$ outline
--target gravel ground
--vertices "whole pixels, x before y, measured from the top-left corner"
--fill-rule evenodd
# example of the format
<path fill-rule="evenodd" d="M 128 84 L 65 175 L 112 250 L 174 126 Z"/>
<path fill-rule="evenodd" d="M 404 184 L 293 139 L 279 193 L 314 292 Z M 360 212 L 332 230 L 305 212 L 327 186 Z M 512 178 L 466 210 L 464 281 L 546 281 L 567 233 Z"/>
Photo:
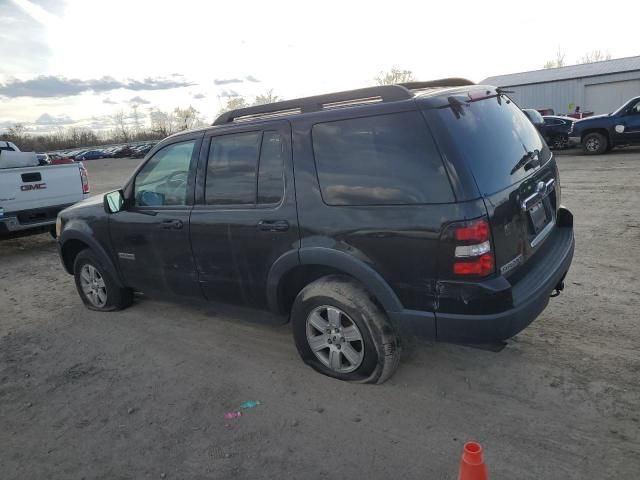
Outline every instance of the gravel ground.
<path fill-rule="evenodd" d="M 355 478 L 455 479 L 463 442 L 474 438 L 484 446 L 491 478 L 570 479 L 637 478 L 640 467 L 640 331 L 639 327 L 640 257 L 640 149 L 625 149 L 595 158 L 570 153 L 559 155 L 563 201 L 575 214 L 577 249 L 564 294 L 552 300 L 543 315 L 498 353 L 445 344 L 416 345 L 407 351 L 395 376 L 382 386 L 347 384 L 318 375 L 299 360 L 288 325 L 280 325 L 264 314 L 210 304 L 180 305 L 139 298 L 131 309 L 111 314 L 95 313 L 83 308 L 70 277 L 61 268 L 53 240 L 47 234 L 0 242 L 0 479 L 50 479 Z M 140 160 L 115 159 L 87 162 L 94 193 L 120 186 Z M 223 413 L 252 398 L 263 403 L 235 420 L 223 420 Z"/>

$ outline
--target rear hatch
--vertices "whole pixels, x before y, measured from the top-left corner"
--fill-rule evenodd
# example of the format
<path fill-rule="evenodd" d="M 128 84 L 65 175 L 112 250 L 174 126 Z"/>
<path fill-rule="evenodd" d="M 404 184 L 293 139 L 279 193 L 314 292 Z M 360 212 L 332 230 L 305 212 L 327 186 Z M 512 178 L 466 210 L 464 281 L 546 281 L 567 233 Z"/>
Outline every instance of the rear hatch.
<path fill-rule="evenodd" d="M 492 235 L 497 272 L 508 277 L 526 263 L 542 245 L 554 226 L 559 200 L 560 191 L 557 168 L 550 150 L 534 126 L 525 115 L 507 96 L 487 87 L 474 87 L 469 90 L 445 97 L 438 108 L 432 108 L 425 112 L 431 122 L 439 122 L 442 128 L 450 137 L 451 152 L 447 152 L 453 162 L 459 165 L 463 162 L 469 169 L 486 206 Z"/>

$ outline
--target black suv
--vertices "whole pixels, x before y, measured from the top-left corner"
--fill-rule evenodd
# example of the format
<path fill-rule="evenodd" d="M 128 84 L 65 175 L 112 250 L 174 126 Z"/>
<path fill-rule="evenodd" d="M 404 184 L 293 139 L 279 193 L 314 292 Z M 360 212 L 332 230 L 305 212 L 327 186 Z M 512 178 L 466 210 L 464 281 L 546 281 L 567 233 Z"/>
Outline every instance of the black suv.
<path fill-rule="evenodd" d="M 571 212 L 560 206 L 560 185 L 555 158 L 532 124 L 517 106 L 499 90 L 458 78 L 369 88 L 251 107 L 224 113 L 211 127 L 176 134 L 155 145 L 123 189 L 87 200 L 63 211 L 58 217 L 58 244 L 64 268 L 75 277 L 79 294 L 88 308 L 105 311 L 124 308 L 132 303 L 132 291 L 189 296 L 251 306 L 291 317 L 295 342 L 304 361 L 322 373 L 344 380 L 379 383 L 390 377 L 398 363 L 402 336 L 419 334 L 444 341 L 490 343 L 509 338 L 523 329 L 543 311 L 551 294 L 561 290 L 573 256 L 574 242 Z"/>

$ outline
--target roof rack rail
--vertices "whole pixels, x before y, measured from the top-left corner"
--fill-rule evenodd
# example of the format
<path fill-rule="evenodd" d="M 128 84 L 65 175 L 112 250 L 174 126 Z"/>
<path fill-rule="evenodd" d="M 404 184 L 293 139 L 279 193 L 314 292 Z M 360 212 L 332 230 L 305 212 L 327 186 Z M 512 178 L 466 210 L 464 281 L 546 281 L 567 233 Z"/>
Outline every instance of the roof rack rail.
<path fill-rule="evenodd" d="M 397 101 L 413 98 L 413 94 L 403 85 L 385 85 L 308 97 L 237 109 L 222 114 L 214 121 L 212 125 L 221 125 L 230 123 L 236 120 L 247 120 L 280 116 L 298 113 L 314 112 L 328 109 L 372 103 Z"/>
<path fill-rule="evenodd" d="M 414 90 L 430 88 L 441 87 L 451 87 L 460 86 L 475 85 L 475 83 L 467 79 L 461 78 L 453 77 L 451 78 L 447 78 L 428 81 L 420 82 L 421 81 L 412 82 L 408 82 L 396 84 L 411 90 Z"/>

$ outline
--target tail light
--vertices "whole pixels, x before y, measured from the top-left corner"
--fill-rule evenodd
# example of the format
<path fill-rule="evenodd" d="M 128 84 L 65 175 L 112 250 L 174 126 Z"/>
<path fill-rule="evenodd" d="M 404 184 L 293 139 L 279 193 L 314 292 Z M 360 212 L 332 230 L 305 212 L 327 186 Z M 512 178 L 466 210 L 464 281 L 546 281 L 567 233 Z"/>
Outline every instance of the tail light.
<path fill-rule="evenodd" d="M 453 268 L 453 274 L 457 276 L 478 276 L 483 277 L 492 274 L 495 270 L 495 263 L 491 245 L 490 228 L 488 221 L 484 218 L 481 219 L 458 223 L 452 225 L 456 247 L 455 245 Z"/>
<path fill-rule="evenodd" d="M 79 166 L 80 176 L 82 185 L 82 189 L 84 195 L 90 193 L 90 189 L 87 170 L 86 169 L 82 163 Z"/>

